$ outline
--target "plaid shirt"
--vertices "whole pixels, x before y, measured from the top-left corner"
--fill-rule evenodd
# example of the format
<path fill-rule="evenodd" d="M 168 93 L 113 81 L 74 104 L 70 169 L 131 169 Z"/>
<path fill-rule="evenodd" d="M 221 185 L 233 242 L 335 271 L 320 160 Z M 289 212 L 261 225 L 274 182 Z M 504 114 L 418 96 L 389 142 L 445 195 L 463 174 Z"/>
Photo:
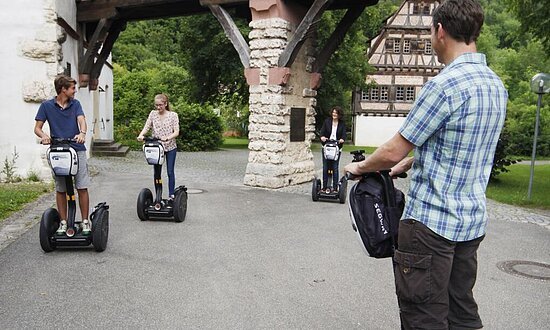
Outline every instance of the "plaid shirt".
<path fill-rule="evenodd" d="M 452 241 L 468 241 L 484 235 L 487 221 L 486 202 L 485 192 L 493 162 L 496 145 L 505 119 L 508 93 L 498 76 L 486 66 L 485 55 L 478 53 L 466 53 L 458 57 L 441 71 L 438 75 L 424 85 L 413 107 L 400 130 L 402 136 L 415 145 L 413 170 L 407 204 L 402 218 L 420 221 L 436 233 Z"/>

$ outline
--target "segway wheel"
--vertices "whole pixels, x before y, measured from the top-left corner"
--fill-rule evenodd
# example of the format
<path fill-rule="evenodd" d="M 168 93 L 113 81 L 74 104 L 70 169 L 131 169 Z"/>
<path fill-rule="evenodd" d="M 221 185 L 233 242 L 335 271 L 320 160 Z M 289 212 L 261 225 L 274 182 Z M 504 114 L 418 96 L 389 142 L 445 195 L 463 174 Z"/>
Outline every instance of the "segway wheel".
<path fill-rule="evenodd" d="M 312 200 L 314 201 L 318 201 L 319 199 L 319 192 L 321 188 L 321 181 L 315 177 L 312 183 Z"/>
<path fill-rule="evenodd" d="M 143 221 L 150 219 L 147 213 L 146 210 L 153 202 L 153 197 L 152 192 L 147 188 L 143 188 L 140 192 L 138 196 L 137 203 L 137 214 L 140 220 Z"/>
<path fill-rule="evenodd" d="M 347 180 L 344 179 L 346 178 L 342 178 L 341 182 L 340 180 L 340 185 L 338 193 L 339 195 L 339 202 L 340 204 L 344 204 L 346 200 L 347 190 Z"/>
<path fill-rule="evenodd" d="M 41 247 L 45 252 L 50 252 L 56 249 L 56 245 L 52 242 L 51 238 L 55 233 L 59 227 L 60 222 L 60 218 L 59 214 L 57 210 L 53 208 L 48 208 L 43 214 L 41 218 L 39 234 L 40 241 Z"/>
<path fill-rule="evenodd" d="M 103 252 L 106 248 L 108 240 L 109 224 L 109 212 L 106 208 L 101 208 L 96 211 L 92 220 L 92 242 L 94 249 L 98 252 Z"/>
<path fill-rule="evenodd" d="M 187 210 L 187 206 L 188 196 L 186 191 L 184 190 L 180 190 L 176 192 L 174 200 L 173 208 L 174 220 L 177 222 L 183 222 L 185 219 Z"/>

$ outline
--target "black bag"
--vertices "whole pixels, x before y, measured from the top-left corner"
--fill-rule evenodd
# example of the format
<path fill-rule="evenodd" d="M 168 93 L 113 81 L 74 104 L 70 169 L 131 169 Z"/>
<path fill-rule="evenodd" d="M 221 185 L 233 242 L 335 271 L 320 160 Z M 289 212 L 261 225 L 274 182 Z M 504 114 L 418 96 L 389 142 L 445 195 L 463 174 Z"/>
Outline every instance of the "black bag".
<path fill-rule="evenodd" d="M 349 208 L 352 221 L 352 226 L 359 238 L 366 253 L 370 256 L 376 258 L 381 258 L 392 257 L 397 246 L 397 238 L 399 222 L 405 205 L 404 193 L 394 187 L 393 180 L 389 175 L 389 171 L 383 171 L 379 172 L 364 174 L 362 179 L 351 188 L 349 198 Z"/>

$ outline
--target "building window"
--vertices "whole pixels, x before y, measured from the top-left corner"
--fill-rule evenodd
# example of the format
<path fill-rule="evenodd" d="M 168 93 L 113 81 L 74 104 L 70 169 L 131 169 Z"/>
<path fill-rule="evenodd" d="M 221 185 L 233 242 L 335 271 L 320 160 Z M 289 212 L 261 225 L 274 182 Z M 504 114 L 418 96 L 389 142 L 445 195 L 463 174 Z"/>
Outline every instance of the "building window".
<path fill-rule="evenodd" d="M 410 53 L 410 40 L 404 40 L 403 43 L 403 53 L 408 54 Z"/>
<path fill-rule="evenodd" d="M 368 101 L 370 99 L 369 96 L 369 90 L 365 91 L 362 91 L 361 94 L 361 100 L 364 101 Z"/>
<path fill-rule="evenodd" d="M 388 90 L 388 86 L 381 86 L 380 89 L 380 101 L 388 102 L 388 96 L 389 95 Z"/>
<path fill-rule="evenodd" d="M 404 87 L 402 86 L 396 86 L 396 101 L 404 101 Z"/>
<path fill-rule="evenodd" d="M 425 5 L 423 8 L 423 14 L 426 15 L 430 15 L 430 7 L 429 5 Z"/>
<path fill-rule="evenodd" d="M 413 102 L 415 99 L 415 87 L 413 86 L 410 86 L 406 87 L 406 101 L 409 102 Z"/>
<path fill-rule="evenodd" d="M 399 53 L 400 51 L 400 40 L 396 39 L 395 38 L 393 45 L 393 52 L 395 53 Z"/>
<path fill-rule="evenodd" d="M 431 55 L 432 53 L 432 45 L 430 40 L 426 40 L 424 50 L 424 54 Z"/>
<path fill-rule="evenodd" d="M 419 13 L 419 6 L 418 4 L 414 4 L 413 7 L 413 12 L 411 12 L 415 15 Z"/>
<path fill-rule="evenodd" d="M 371 92 L 370 95 L 371 101 L 378 101 L 379 99 L 379 92 L 378 87 L 373 87 L 375 88 L 371 88 L 370 91 Z"/>

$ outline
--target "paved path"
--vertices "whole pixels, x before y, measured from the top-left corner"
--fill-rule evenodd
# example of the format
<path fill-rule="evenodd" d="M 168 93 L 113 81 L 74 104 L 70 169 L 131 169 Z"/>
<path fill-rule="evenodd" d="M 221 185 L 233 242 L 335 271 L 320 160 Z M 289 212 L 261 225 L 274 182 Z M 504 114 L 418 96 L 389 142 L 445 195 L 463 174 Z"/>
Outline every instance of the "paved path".
<path fill-rule="evenodd" d="M 398 329 L 398 316 L 389 260 L 373 260 L 363 254 L 352 230 L 346 204 L 311 202 L 309 184 L 272 191 L 242 186 L 242 180 L 247 160 L 245 149 L 203 153 L 178 153 L 176 179 L 200 194 L 190 194 L 188 218 L 181 224 L 165 221 L 139 222 L 135 209 L 137 194 L 142 187 L 152 187 L 152 168 L 146 165 L 140 153 L 132 153 L 126 158 L 92 158 L 89 165 L 94 173 L 91 191 L 92 204 L 108 201 L 111 221 L 109 244 L 105 252 L 97 253 L 90 249 L 63 249 L 47 254 L 41 251 L 38 240 L 38 221 L 43 210 L 54 202 L 51 193 L 9 219 L 0 230 L 0 329 L 44 328 L 161 328 L 250 329 L 276 328 L 353 329 Z M 486 329 L 546 329 L 550 321 L 550 282 L 510 275 L 497 267 L 504 261 L 517 260 L 550 264 L 550 212 L 526 210 L 489 201 L 490 222 L 487 236 L 479 250 L 479 277 L 475 292 Z M 523 271 L 550 277 L 549 270 L 541 267 Z M 59 315 L 61 310 L 75 312 L 63 318 Z M 400 187 L 406 190 L 407 180 L 398 180 Z"/>

